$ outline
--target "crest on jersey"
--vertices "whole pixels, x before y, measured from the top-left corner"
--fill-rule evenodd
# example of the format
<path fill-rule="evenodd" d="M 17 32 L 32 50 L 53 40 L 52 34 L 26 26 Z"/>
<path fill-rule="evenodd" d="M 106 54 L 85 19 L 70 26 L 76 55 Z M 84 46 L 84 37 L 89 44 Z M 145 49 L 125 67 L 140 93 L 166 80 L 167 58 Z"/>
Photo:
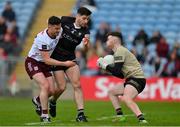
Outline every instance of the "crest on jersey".
<path fill-rule="evenodd" d="M 71 33 L 73 34 L 77 31 L 75 29 L 72 29 Z"/>
<path fill-rule="evenodd" d="M 35 65 L 34 70 L 37 71 L 38 69 L 37 65 L 36 67 Z"/>
<path fill-rule="evenodd" d="M 80 37 L 82 34 L 81 32 L 78 33 Z"/>
<path fill-rule="evenodd" d="M 42 45 L 42 49 L 45 50 L 47 50 L 47 45 Z"/>

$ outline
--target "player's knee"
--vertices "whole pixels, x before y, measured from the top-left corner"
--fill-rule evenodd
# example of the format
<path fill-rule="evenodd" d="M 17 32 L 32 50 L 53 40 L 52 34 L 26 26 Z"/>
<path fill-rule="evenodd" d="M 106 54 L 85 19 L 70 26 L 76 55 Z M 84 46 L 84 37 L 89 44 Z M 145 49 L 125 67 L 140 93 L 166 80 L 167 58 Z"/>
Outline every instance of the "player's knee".
<path fill-rule="evenodd" d="M 62 86 L 58 88 L 57 91 L 59 93 L 61 93 L 65 91 L 66 87 L 67 86 Z"/>
<path fill-rule="evenodd" d="M 76 90 L 77 89 L 81 89 L 81 85 L 79 84 L 73 84 L 74 89 Z"/>
<path fill-rule="evenodd" d="M 48 83 L 46 82 L 45 81 L 41 87 L 42 90 L 48 92 L 49 92 L 50 87 Z"/>
<path fill-rule="evenodd" d="M 80 84 L 80 80 L 76 80 L 72 82 L 73 84 L 78 85 Z"/>
<path fill-rule="evenodd" d="M 49 96 L 51 96 L 55 94 L 56 93 L 55 89 L 51 89 L 50 91 L 49 89 Z"/>
<path fill-rule="evenodd" d="M 74 89 L 76 89 L 81 88 L 80 81 L 76 81 L 72 82 Z"/>
<path fill-rule="evenodd" d="M 81 89 L 81 86 L 79 85 L 75 85 L 77 86 L 74 86 L 75 91 L 77 89 Z"/>
<path fill-rule="evenodd" d="M 132 100 L 130 97 L 126 96 L 122 96 L 121 98 L 121 102 L 122 101 L 129 104 L 130 102 L 131 104 Z"/>
<path fill-rule="evenodd" d="M 124 96 L 123 95 L 122 100 L 128 107 L 133 104 L 133 99 L 127 96 Z"/>

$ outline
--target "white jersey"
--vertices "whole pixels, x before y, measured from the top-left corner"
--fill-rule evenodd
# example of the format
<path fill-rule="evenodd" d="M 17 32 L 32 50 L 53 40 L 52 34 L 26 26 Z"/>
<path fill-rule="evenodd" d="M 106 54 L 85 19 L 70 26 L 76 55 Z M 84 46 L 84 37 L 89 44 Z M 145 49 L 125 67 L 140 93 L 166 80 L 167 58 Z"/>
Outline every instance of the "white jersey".
<path fill-rule="evenodd" d="M 51 55 L 56 45 L 57 44 L 61 34 L 61 31 L 59 34 L 55 39 L 53 39 L 50 37 L 49 36 L 47 33 L 47 29 L 45 29 L 45 30 L 37 34 L 36 38 L 35 38 L 32 46 L 28 54 L 28 57 L 30 57 L 38 61 L 44 62 L 43 61 L 43 59 L 41 55 L 40 51 L 48 51 L 49 53 L 49 55 Z"/>

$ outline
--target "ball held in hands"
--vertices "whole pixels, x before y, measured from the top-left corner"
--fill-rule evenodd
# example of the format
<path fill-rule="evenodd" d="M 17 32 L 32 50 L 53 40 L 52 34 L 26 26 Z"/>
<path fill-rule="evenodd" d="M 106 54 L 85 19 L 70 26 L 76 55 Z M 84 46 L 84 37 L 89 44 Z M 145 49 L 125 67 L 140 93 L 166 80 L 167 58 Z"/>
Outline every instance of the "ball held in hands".
<path fill-rule="evenodd" d="M 110 64 L 114 64 L 114 56 L 112 55 L 107 55 L 103 58 L 105 62 L 109 65 Z"/>
<path fill-rule="evenodd" d="M 101 56 L 97 61 L 97 66 L 103 69 L 106 69 L 107 65 L 112 64 L 114 63 L 114 59 L 113 55 L 108 55 L 103 58 Z"/>

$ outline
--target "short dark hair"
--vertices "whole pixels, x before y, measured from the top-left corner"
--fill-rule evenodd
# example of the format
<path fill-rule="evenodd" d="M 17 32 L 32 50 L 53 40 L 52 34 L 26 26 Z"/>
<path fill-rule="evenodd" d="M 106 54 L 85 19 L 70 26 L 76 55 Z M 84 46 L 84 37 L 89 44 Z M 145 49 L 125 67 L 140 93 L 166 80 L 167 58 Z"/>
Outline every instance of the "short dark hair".
<path fill-rule="evenodd" d="M 111 35 L 112 36 L 118 37 L 121 41 L 123 44 L 123 37 L 121 32 L 111 32 L 107 34 L 107 37 Z"/>
<path fill-rule="evenodd" d="M 80 7 L 77 11 L 78 14 L 82 15 L 86 15 L 87 16 L 91 15 L 92 12 L 88 9 L 84 7 Z"/>
<path fill-rule="evenodd" d="M 48 24 L 53 25 L 59 25 L 61 23 L 61 19 L 55 16 L 51 16 L 48 20 Z"/>

